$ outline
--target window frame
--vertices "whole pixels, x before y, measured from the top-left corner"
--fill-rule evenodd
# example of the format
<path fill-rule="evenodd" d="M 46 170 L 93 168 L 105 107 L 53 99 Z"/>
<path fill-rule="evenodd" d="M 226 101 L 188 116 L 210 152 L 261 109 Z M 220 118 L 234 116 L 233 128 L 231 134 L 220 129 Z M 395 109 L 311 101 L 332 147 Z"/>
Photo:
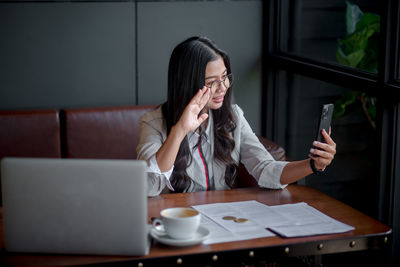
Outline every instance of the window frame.
<path fill-rule="evenodd" d="M 348 89 L 360 90 L 377 97 L 378 101 L 377 112 L 377 124 L 379 144 L 379 155 L 380 161 L 379 166 L 379 212 L 378 219 L 392 227 L 394 237 L 400 233 L 400 217 L 396 212 L 396 207 L 400 207 L 400 62 L 400 2 L 395 0 L 378 1 L 381 17 L 380 46 L 378 68 L 378 74 L 374 74 L 357 69 L 340 65 L 282 52 L 279 48 L 279 32 L 281 27 L 279 19 L 282 12 L 279 0 L 271 0 L 263 3 L 263 45 L 262 106 L 262 134 L 277 143 L 283 132 L 279 132 L 280 121 L 277 113 L 279 100 L 279 71 L 286 70 L 290 73 L 298 74 L 344 87 Z M 400 262 L 400 258 L 394 252 L 399 250 L 400 237 L 396 237 L 392 246 L 392 265 L 394 266 Z"/>

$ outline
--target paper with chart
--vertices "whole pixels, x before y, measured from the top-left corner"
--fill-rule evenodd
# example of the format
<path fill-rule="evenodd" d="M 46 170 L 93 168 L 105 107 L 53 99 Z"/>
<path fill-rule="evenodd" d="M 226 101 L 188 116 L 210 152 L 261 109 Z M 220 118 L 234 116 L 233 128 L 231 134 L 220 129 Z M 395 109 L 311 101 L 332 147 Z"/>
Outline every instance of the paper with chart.
<path fill-rule="evenodd" d="M 209 229 L 212 235 L 202 243 L 207 244 L 234 241 L 250 239 L 263 237 L 274 236 L 274 234 L 264 228 L 262 224 L 258 224 L 256 220 L 249 219 L 252 213 L 258 210 L 259 214 L 262 214 L 267 206 L 256 201 L 246 201 L 242 202 L 220 203 L 192 206 L 194 208 L 203 214 L 201 224 Z M 229 216 L 239 219 L 248 219 L 246 222 L 236 222 L 233 220 L 222 219 Z"/>
<path fill-rule="evenodd" d="M 305 203 L 301 203 L 271 206 L 252 200 L 253 201 L 247 201 L 209 204 L 192 206 L 193 208 L 201 212 L 203 216 L 201 224 L 211 231 L 211 237 L 203 242 L 207 244 L 243 240 L 264 237 L 273 236 L 275 232 L 282 236 L 287 237 L 305 236 L 322 234 L 346 232 L 354 229 L 354 227 L 344 224 L 322 213 Z M 274 232 L 268 231 L 269 228 Z"/>

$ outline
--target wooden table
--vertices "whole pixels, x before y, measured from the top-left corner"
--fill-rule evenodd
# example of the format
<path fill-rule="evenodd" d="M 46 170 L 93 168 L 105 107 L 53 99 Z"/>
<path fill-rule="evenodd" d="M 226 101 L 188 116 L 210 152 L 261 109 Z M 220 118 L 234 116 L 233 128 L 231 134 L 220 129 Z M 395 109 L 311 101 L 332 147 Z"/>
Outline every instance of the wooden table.
<path fill-rule="evenodd" d="M 188 206 L 211 203 L 255 200 L 268 205 L 277 205 L 290 203 L 305 202 L 324 213 L 344 223 L 354 226 L 355 230 L 344 233 L 295 238 L 283 238 L 276 236 L 249 240 L 208 245 L 197 245 L 189 247 L 171 247 L 153 243 L 149 255 L 141 257 L 95 256 L 67 255 L 52 255 L 9 253 L 4 250 L 2 226 L 2 219 L 1 222 L 0 265 L 15 266 L 62 266 L 96 264 L 107 264 L 114 265 L 118 263 L 134 266 L 157 266 L 161 265 L 166 266 L 181 265 L 185 266 L 202 265 L 212 265 L 242 261 L 247 262 L 269 258 L 284 258 L 311 255 L 318 255 L 331 253 L 350 252 L 372 249 L 389 250 L 391 242 L 391 229 L 378 221 L 312 188 L 298 185 L 290 185 L 284 190 L 271 190 L 256 188 L 243 188 L 231 190 L 175 194 L 166 194 L 148 199 L 148 218 L 158 217 L 161 210 L 168 207 L 181 206 Z"/>

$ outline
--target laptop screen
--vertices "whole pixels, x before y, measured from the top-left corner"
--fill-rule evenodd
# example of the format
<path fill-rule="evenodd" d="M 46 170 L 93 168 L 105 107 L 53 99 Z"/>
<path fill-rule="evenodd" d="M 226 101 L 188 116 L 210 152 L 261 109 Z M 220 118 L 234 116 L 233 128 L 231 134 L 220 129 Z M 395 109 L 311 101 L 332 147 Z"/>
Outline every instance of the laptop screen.
<path fill-rule="evenodd" d="M 4 238 L 5 246 L 8 251 L 23 252 L 117 255 L 143 255 L 148 253 L 149 243 L 147 217 L 147 189 L 146 162 L 133 160 L 75 159 L 19 158 L 4 158 L 1 163 L 1 173 L 3 196 Z"/>

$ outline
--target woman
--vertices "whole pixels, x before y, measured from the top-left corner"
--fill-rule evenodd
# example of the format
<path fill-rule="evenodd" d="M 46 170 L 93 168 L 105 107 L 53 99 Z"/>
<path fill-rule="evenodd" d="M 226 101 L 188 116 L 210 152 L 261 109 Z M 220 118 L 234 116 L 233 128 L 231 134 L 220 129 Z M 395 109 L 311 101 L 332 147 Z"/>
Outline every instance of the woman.
<path fill-rule="evenodd" d="M 281 188 L 306 176 L 316 171 L 323 171 L 332 161 L 336 152 L 336 144 L 324 130 L 322 134 L 327 143 L 313 142 L 314 146 L 323 150 L 314 149 L 310 150 L 309 158 L 301 161 L 287 162 L 275 161 L 260 142 L 251 129 L 240 108 L 232 103 L 232 75 L 228 55 L 217 47 L 213 42 L 206 38 L 192 37 L 179 44 L 173 51 L 170 60 L 168 74 L 168 101 L 155 110 L 144 115 L 141 120 L 141 128 L 140 141 L 137 149 L 138 159 L 148 161 L 148 195 L 153 196 L 167 192 L 190 192 L 194 191 L 228 189 L 235 186 L 236 168 L 240 161 L 245 165 L 247 170 L 256 178 L 260 187 L 273 188 Z"/>

